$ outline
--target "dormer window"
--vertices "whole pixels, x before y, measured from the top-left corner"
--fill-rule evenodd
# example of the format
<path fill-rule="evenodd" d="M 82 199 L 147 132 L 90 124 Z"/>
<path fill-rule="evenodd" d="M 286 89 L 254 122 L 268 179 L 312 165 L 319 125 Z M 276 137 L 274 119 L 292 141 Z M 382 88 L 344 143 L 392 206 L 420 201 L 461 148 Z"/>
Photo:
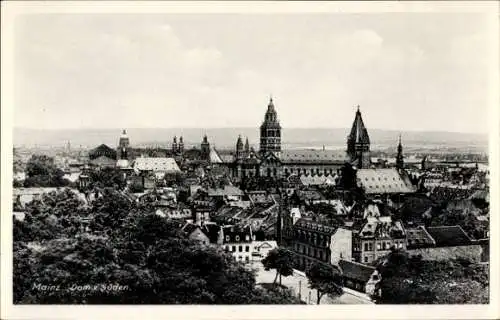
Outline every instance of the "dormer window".
<path fill-rule="evenodd" d="M 228 243 L 230 239 L 229 235 L 226 235 L 225 239 Z"/>
<path fill-rule="evenodd" d="M 235 238 L 236 241 L 240 241 L 240 237 L 237 235 Z"/>
<path fill-rule="evenodd" d="M 250 236 L 248 235 L 246 235 L 245 238 L 246 241 L 249 241 L 250 240 Z"/>

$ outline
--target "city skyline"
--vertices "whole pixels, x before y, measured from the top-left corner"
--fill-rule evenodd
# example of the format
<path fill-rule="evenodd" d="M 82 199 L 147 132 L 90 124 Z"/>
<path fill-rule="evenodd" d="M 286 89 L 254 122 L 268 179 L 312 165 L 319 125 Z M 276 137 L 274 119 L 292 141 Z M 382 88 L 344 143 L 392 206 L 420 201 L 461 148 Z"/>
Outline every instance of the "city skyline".
<path fill-rule="evenodd" d="M 491 50 L 488 44 L 488 23 L 482 14 L 390 13 L 384 14 L 343 14 L 255 15 L 243 14 L 111 15 L 105 14 L 20 16 L 16 21 L 16 62 L 14 126 L 24 128 L 53 129 L 86 128 L 205 128 L 254 127 L 262 122 L 262 113 L 271 94 L 274 98 L 280 122 L 287 128 L 349 128 L 355 109 L 359 104 L 370 129 L 461 132 L 472 133 L 486 133 L 489 85 L 487 63 Z"/>

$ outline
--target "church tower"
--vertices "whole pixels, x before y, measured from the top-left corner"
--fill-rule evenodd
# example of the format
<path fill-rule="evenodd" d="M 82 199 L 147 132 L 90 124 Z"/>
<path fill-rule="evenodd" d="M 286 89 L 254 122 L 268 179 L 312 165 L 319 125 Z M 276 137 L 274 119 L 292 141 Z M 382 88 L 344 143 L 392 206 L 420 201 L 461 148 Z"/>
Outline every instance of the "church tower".
<path fill-rule="evenodd" d="M 246 137 L 245 145 L 244 148 L 245 156 L 249 156 L 250 152 L 250 149 L 248 137 Z"/>
<path fill-rule="evenodd" d="M 347 141 L 347 153 L 351 161 L 359 168 L 369 168 L 370 164 L 370 141 L 368 133 L 363 121 L 360 110 L 358 106 L 354 121 L 349 135 Z"/>
<path fill-rule="evenodd" d="M 175 154 L 178 152 L 178 147 L 177 138 L 175 135 L 173 138 L 172 149 L 172 153 Z"/>
<path fill-rule="evenodd" d="M 184 145 L 183 138 L 181 135 L 179 142 L 178 149 L 178 151 L 181 155 L 184 151 Z"/>
<path fill-rule="evenodd" d="M 120 136 L 118 149 L 117 151 L 118 159 L 127 159 L 127 161 L 129 156 L 128 154 L 130 142 L 129 138 L 125 129 L 122 132 L 121 136 Z"/>
<path fill-rule="evenodd" d="M 201 153 L 202 159 L 207 160 L 209 160 L 210 154 L 210 145 L 208 141 L 207 135 L 204 135 L 201 145 Z"/>
<path fill-rule="evenodd" d="M 243 142 L 241 136 L 242 135 L 239 135 L 237 140 L 236 147 L 236 159 L 239 160 L 243 158 L 244 149 Z"/>
<path fill-rule="evenodd" d="M 396 163 L 396 167 L 399 169 L 403 169 L 404 167 L 403 150 L 403 148 L 401 142 L 401 135 L 399 135 L 399 141 L 397 149 Z"/>
<path fill-rule="evenodd" d="M 274 106 L 273 100 L 271 97 L 270 99 L 264 121 L 260 128 L 260 152 L 262 156 L 268 152 L 280 153 L 281 149 L 281 127 L 278 120 L 277 113 Z"/>

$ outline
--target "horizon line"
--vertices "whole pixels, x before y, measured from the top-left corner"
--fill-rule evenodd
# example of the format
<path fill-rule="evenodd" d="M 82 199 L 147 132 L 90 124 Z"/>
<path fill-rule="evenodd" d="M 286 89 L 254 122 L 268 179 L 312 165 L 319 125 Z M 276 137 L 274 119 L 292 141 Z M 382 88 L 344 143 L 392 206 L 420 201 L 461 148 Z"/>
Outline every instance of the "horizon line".
<path fill-rule="evenodd" d="M 53 131 L 62 131 L 69 130 L 67 131 L 100 130 L 105 130 L 109 131 L 114 130 L 120 131 L 124 130 L 169 130 L 174 129 L 183 130 L 185 129 L 190 130 L 194 129 L 199 130 L 207 130 L 230 129 L 253 129 L 258 130 L 258 127 L 248 126 L 220 127 L 125 127 L 127 128 L 119 127 L 109 127 L 105 128 L 101 127 L 91 128 L 93 127 L 69 128 L 37 128 L 29 127 L 13 126 L 13 130 L 30 130 Z M 478 132 L 454 131 L 433 129 L 427 130 L 405 129 L 404 130 L 398 129 L 371 128 L 367 130 L 388 131 L 398 132 L 419 133 L 446 133 L 457 134 L 484 135 L 489 135 L 489 132 Z M 331 130 L 342 129 L 349 130 L 349 127 L 288 127 L 281 130 L 298 129 L 310 129 Z"/>

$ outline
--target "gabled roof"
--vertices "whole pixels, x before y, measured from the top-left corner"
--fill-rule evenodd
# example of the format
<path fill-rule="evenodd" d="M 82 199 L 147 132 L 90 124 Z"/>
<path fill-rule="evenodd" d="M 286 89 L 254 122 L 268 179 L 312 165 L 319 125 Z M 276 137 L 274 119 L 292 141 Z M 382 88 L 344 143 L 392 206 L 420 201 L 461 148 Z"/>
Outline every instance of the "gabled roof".
<path fill-rule="evenodd" d="M 460 226 L 440 226 L 436 227 L 430 227 L 426 228 L 427 231 L 435 241 L 437 247 L 455 246 L 466 245 L 471 244 L 471 239 L 464 231 Z"/>
<path fill-rule="evenodd" d="M 361 144 L 370 144 L 370 141 L 367 130 L 362 119 L 361 113 L 358 107 L 349 137 L 349 141 L 352 143 Z"/>
<path fill-rule="evenodd" d="M 97 147 L 89 151 L 89 153 L 88 153 L 90 158 L 95 158 L 99 156 L 100 155 L 106 155 L 111 158 L 114 159 L 116 159 L 117 152 L 116 151 L 105 144 L 102 144 Z"/>
<path fill-rule="evenodd" d="M 215 148 L 211 147 L 210 150 L 209 157 L 210 163 L 216 164 L 220 164 L 224 162 Z"/>
<path fill-rule="evenodd" d="M 369 281 L 371 276 L 376 270 L 376 268 L 366 265 L 359 263 L 349 261 L 345 260 L 339 260 L 339 266 L 342 272 L 343 277 L 356 280 L 365 283 Z"/>
<path fill-rule="evenodd" d="M 96 166 L 100 166 L 115 167 L 116 165 L 116 160 L 113 159 L 106 156 L 100 156 L 90 161 L 91 164 Z"/>

